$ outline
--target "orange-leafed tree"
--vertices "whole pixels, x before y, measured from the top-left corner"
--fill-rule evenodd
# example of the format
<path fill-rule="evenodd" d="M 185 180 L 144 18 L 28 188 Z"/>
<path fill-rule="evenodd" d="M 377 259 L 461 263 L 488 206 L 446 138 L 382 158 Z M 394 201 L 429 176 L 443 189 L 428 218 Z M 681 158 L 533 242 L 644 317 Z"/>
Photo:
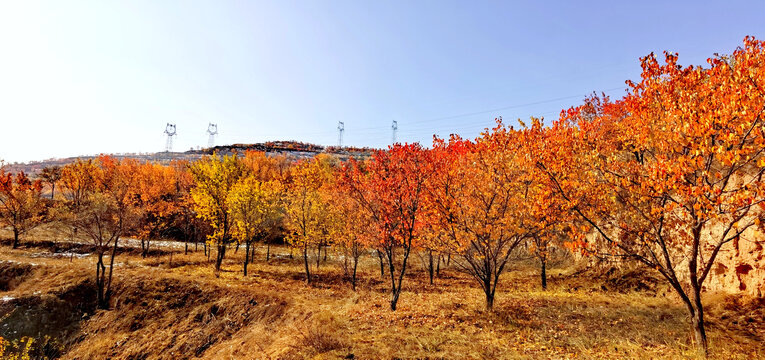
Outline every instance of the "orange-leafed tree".
<path fill-rule="evenodd" d="M 184 242 L 184 253 L 188 255 L 189 247 L 189 242 L 194 243 L 195 250 L 200 242 L 204 243 L 206 248 L 206 235 L 210 233 L 209 226 L 205 223 L 203 219 L 199 218 L 193 208 L 194 204 L 190 192 L 194 182 L 190 169 L 190 163 L 186 160 L 173 160 L 169 165 L 174 178 L 172 182 L 175 187 L 175 191 L 172 195 L 171 198 L 174 203 L 174 211 L 172 215 L 172 220 L 167 231 L 170 235 Z"/>
<path fill-rule="evenodd" d="M 550 177 L 551 185 L 582 220 L 590 225 L 578 234 L 579 245 L 593 252 L 636 260 L 659 272 L 687 306 L 698 350 L 704 356 L 708 354 L 702 299 L 704 284 L 713 269 L 720 251 L 747 231 L 757 231 L 757 224 L 762 221 L 765 196 L 763 177 L 765 170 L 765 50 L 763 41 L 746 38 L 743 46 L 729 56 L 709 59 L 709 67 L 679 66 L 676 54 L 665 54 L 666 60 L 661 64 L 652 54 L 642 59 L 642 77 L 639 83 L 628 82 L 630 89 L 623 99 L 613 102 L 606 98 L 591 97 L 584 105 L 568 110 L 550 131 L 548 142 L 551 150 L 538 165 Z M 593 231 L 598 242 L 586 241 Z"/>
<path fill-rule="evenodd" d="M 565 245 L 570 228 L 575 225 L 577 219 L 570 211 L 565 200 L 558 196 L 555 189 L 549 185 L 549 179 L 546 173 L 537 165 L 548 151 L 545 139 L 548 133 L 541 118 L 531 118 L 531 124 L 527 126 L 524 122 L 520 121 L 522 129 L 514 134 L 515 141 L 519 143 L 518 156 L 513 158 L 519 168 L 523 169 L 523 175 L 521 179 L 525 185 L 523 197 L 525 206 L 524 215 L 528 218 L 526 224 L 529 235 L 526 243 L 528 251 L 540 261 L 540 282 L 543 290 L 547 290 L 547 267 L 554 254 L 564 254 L 567 250 Z"/>
<path fill-rule="evenodd" d="M 348 195 L 337 183 L 340 179 L 338 176 L 332 179 L 335 183 L 331 187 L 331 205 L 330 210 L 334 212 L 337 218 L 335 235 L 333 245 L 337 246 L 342 257 L 342 261 L 341 265 L 345 276 L 350 280 L 352 288 L 355 292 L 357 284 L 357 272 L 360 258 L 365 252 L 369 243 L 374 234 L 370 226 L 370 220 L 367 215 L 355 200 Z"/>
<path fill-rule="evenodd" d="M 65 205 L 69 212 L 66 220 L 89 237 L 95 247 L 96 265 L 97 303 L 101 309 L 108 309 L 109 305 L 114 264 L 120 237 L 134 230 L 137 219 L 137 211 L 134 205 L 134 200 L 137 192 L 136 183 L 136 175 L 139 165 L 136 160 L 120 160 L 107 156 L 101 156 L 95 161 L 79 161 L 65 166 L 62 172 L 62 181 L 65 185 L 62 191 L 68 201 Z M 108 268 L 104 258 L 108 254 Z"/>
<path fill-rule="evenodd" d="M 95 161 L 91 159 L 86 160 L 78 159 L 72 163 L 68 164 L 62 168 L 62 175 L 60 180 L 62 187 L 61 191 L 65 200 L 69 215 L 76 215 L 79 209 L 84 203 L 87 197 L 96 188 L 96 175 L 98 168 Z"/>
<path fill-rule="evenodd" d="M 504 126 L 500 121 L 497 126 L 472 142 L 453 137 L 448 142 L 437 139 L 434 143 L 434 173 L 428 187 L 430 207 L 430 223 L 442 230 L 446 245 L 459 256 L 453 261 L 461 270 L 471 275 L 479 284 L 485 296 L 486 310 L 492 310 L 498 283 L 501 275 L 521 244 L 539 232 L 538 220 L 531 211 L 534 198 L 530 196 L 534 182 L 524 162 L 525 156 L 521 131 Z"/>
<path fill-rule="evenodd" d="M 386 151 L 378 151 L 362 165 L 352 160 L 346 166 L 343 172 L 343 185 L 350 195 L 364 211 L 370 220 L 376 234 L 374 241 L 370 246 L 381 249 L 387 263 L 391 286 L 390 308 L 395 311 L 402 289 L 402 282 L 407 269 L 407 263 L 412 251 L 418 248 L 422 226 L 423 206 L 425 202 L 425 187 L 430 174 L 429 160 L 430 152 L 418 144 L 395 144 Z"/>
<path fill-rule="evenodd" d="M 270 182 L 284 184 L 290 182 L 290 170 L 295 161 L 284 155 L 267 154 L 262 151 L 246 151 L 241 160 L 247 174 L 262 182 Z M 270 260 L 271 243 L 283 233 L 283 224 L 281 221 L 271 229 L 270 233 L 259 240 L 266 244 L 266 260 Z M 254 256 L 254 252 L 255 248 L 253 247 L 253 253 L 250 258 L 251 260 Z M 282 195 L 281 200 L 286 200 Z"/>
<path fill-rule="evenodd" d="M 266 181 L 282 179 L 290 166 L 292 164 L 287 157 L 283 155 L 268 155 L 264 152 L 260 151 L 246 151 L 244 155 L 240 159 L 248 175 L 253 177 L 261 181 Z"/>
<path fill-rule="evenodd" d="M 42 199 L 42 185 L 41 180 L 31 181 L 25 173 L 20 172 L 15 175 L 0 168 L 0 225 L 11 228 L 14 236 L 12 246 L 14 249 L 18 247 L 20 236 L 41 224 L 46 219 L 46 205 Z"/>
<path fill-rule="evenodd" d="M 133 200 L 136 208 L 139 212 L 139 218 L 137 232 L 138 237 L 141 241 L 142 256 L 146 257 L 149 253 L 151 240 L 159 238 L 163 236 L 176 225 L 180 210 L 181 201 L 184 191 L 176 173 L 176 167 L 167 166 L 151 163 L 139 164 L 136 173 L 132 176 L 136 177 L 136 195 Z"/>

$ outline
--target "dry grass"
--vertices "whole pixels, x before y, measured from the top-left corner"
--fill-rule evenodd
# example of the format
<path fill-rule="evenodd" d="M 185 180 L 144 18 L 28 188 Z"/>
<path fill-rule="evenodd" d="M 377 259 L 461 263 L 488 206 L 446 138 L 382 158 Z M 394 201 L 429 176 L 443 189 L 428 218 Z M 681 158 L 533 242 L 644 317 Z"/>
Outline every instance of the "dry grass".
<path fill-rule="evenodd" d="M 15 298 L 0 304 L 0 327 L 22 329 L 20 322 L 39 324 L 24 330 L 31 335 L 52 333 L 68 346 L 64 358 L 162 359 L 201 358 L 323 359 L 434 358 L 458 359 L 695 358 L 684 307 L 673 296 L 640 272 L 617 271 L 605 276 L 600 272 L 552 269 L 549 290 L 541 291 L 535 267 L 521 265 L 503 277 L 493 313 L 484 312 L 483 296 L 470 278 L 451 269 L 443 270 L 435 285 L 429 285 L 425 271 L 415 268 L 405 280 L 398 311 L 389 312 L 387 282 L 381 280 L 376 259 L 370 256 L 361 263 L 359 289 L 354 293 L 343 279 L 340 268 L 332 259 L 320 266 L 314 286 L 305 285 L 300 259 L 290 259 L 286 247 L 271 248 L 278 256 L 267 263 L 261 248 L 246 278 L 241 273 L 242 252 L 230 252 L 223 271 L 216 273 L 201 251 L 188 254 L 162 252 L 145 259 L 129 250 L 117 258 L 115 294 L 110 311 L 94 311 L 87 297 L 94 266 L 92 257 L 74 258 L 42 255 L 51 251 L 42 238 L 38 248 L 34 241 L 24 240 L 28 246 L 15 251 L 4 245 L 0 254 L 0 283 L 7 287 L 0 295 Z M 727 295 L 707 294 L 710 343 L 714 359 L 752 359 L 765 357 L 765 313 L 763 299 L 748 299 Z M 47 313 L 62 320 L 59 329 L 40 330 L 44 319 L 20 315 Z M 65 317 L 62 311 L 76 316 Z"/>

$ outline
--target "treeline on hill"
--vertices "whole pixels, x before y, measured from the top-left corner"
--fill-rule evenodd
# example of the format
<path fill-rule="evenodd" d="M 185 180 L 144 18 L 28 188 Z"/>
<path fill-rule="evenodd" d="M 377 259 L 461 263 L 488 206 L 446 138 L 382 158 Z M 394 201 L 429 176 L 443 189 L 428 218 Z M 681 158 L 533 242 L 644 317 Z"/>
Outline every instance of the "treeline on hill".
<path fill-rule="evenodd" d="M 202 150 L 201 153 L 210 154 L 230 154 L 243 153 L 247 151 L 276 152 L 291 152 L 322 153 L 351 155 L 364 157 L 374 153 L 376 149 L 365 147 L 360 148 L 351 146 L 323 146 L 309 143 L 294 141 L 268 141 L 263 143 L 249 144 L 243 144 L 221 145 Z"/>
<path fill-rule="evenodd" d="M 765 43 L 749 38 L 732 55 L 710 59 L 708 68 L 677 66 L 677 55 L 667 54 L 663 64 L 652 55 L 642 58 L 642 78 L 619 100 L 592 95 L 582 105 L 563 111 L 559 120 L 546 127 L 538 118 L 516 130 L 501 123 L 472 141 L 460 138 L 436 139 L 430 149 L 416 144 L 397 144 L 364 160 L 343 161 L 326 154 L 298 161 L 251 151 L 241 156 L 210 156 L 191 163 L 178 161 L 168 166 L 102 157 L 46 170 L 36 182 L 23 175 L 0 172 L 0 220 L 14 231 L 14 247 L 24 233 L 47 219 L 67 224 L 73 233 L 86 234 L 97 248 L 98 305 L 108 309 L 114 259 L 120 238 L 129 235 L 142 239 L 147 252 L 150 239 L 171 237 L 193 243 L 203 241 L 217 254 L 213 265 L 219 269 L 228 249 L 243 244 L 247 255 L 242 266 L 245 277 L 253 243 L 283 238 L 302 254 L 307 282 L 313 281 L 311 257 L 326 256 L 328 249 L 341 255 L 351 286 L 355 287 L 358 258 L 370 253 L 379 260 L 381 272 L 390 280 L 390 310 L 395 310 L 414 253 L 426 257 L 431 274 L 446 257 L 471 276 L 484 293 L 487 310 L 492 308 L 497 286 L 515 251 L 527 249 L 538 258 L 544 283 L 545 264 L 552 249 L 565 247 L 583 254 L 637 261 L 660 274 L 686 304 L 700 353 L 707 354 L 701 291 L 721 248 L 749 229 L 763 231 L 765 200 L 765 122 Z M 42 199 L 43 182 L 51 188 L 51 199 Z"/>

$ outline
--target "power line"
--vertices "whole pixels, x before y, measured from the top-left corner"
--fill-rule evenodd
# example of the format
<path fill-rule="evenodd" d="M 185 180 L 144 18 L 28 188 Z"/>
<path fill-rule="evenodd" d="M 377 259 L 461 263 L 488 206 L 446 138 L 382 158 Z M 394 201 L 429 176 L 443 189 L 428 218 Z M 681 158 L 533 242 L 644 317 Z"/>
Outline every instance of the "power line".
<path fill-rule="evenodd" d="M 491 109 L 452 115 L 421 120 L 417 120 L 405 122 L 404 125 L 428 123 L 433 122 L 460 118 L 479 115 L 506 110 L 544 104 L 564 100 L 584 97 L 585 95 L 578 94 L 580 95 L 571 95 L 526 103 L 504 106 Z M 386 126 L 375 126 L 371 127 L 357 128 L 352 129 L 354 133 L 367 133 L 380 132 L 385 130 Z M 327 131 L 315 131 L 317 132 L 293 133 L 291 134 L 308 135 L 327 135 L 332 132 Z M 602 90 L 599 92 L 605 92 L 626 89 L 622 86 Z M 279 134 L 274 134 L 272 135 L 264 135 L 267 136 L 282 136 Z"/>

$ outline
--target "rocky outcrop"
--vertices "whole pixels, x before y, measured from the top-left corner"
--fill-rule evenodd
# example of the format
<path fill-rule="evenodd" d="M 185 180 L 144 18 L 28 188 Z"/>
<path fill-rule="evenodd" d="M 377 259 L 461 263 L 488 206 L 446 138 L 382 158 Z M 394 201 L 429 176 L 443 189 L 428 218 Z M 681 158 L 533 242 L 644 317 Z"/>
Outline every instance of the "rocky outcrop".
<path fill-rule="evenodd" d="M 737 239 L 726 245 L 720 253 L 717 261 L 705 285 L 708 290 L 721 290 L 740 293 L 761 297 L 765 294 L 765 232 L 758 228 L 750 228 Z"/>

